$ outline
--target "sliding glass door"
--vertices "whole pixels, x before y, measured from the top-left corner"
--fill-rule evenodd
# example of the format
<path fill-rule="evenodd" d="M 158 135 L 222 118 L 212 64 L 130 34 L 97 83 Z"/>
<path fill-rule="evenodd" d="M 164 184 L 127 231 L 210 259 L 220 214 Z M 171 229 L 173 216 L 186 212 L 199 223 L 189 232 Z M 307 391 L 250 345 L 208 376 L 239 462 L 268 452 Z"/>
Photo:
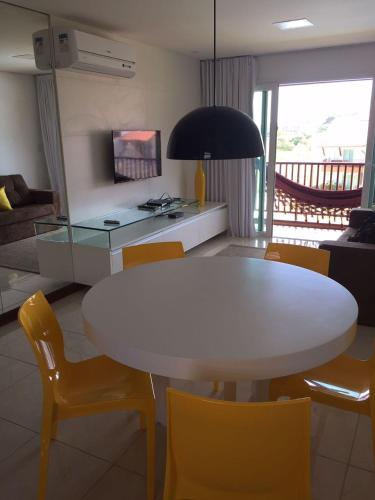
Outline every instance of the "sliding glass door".
<path fill-rule="evenodd" d="M 272 236 L 272 227 L 275 179 L 276 146 L 277 138 L 277 120 L 278 98 L 278 84 L 271 84 L 257 89 L 254 95 L 254 119 L 261 132 L 265 148 L 265 156 L 261 157 L 256 160 L 256 195 L 254 215 L 256 230 L 259 235 L 268 236 Z"/>
<path fill-rule="evenodd" d="M 369 121 L 367 142 L 365 166 L 364 179 L 361 206 L 367 208 L 375 208 L 375 84 L 374 86 L 375 79 L 373 79 Z"/>

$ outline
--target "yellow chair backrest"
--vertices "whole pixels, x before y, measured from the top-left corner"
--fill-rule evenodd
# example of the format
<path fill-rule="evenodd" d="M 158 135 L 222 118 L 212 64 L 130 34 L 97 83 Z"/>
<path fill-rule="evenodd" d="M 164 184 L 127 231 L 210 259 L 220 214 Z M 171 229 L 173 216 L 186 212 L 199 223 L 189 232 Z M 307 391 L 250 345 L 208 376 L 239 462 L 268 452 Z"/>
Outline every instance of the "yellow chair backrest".
<path fill-rule="evenodd" d="M 168 423 L 167 462 L 164 495 L 164 500 L 190 499 L 203 500 L 311 500 L 310 473 L 310 398 L 268 403 L 238 403 L 207 399 L 168 389 Z"/>
<path fill-rule="evenodd" d="M 268 243 L 264 259 L 290 264 L 308 269 L 319 273 L 328 276 L 330 257 L 330 252 L 326 250 L 291 244 L 275 243 Z"/>
<path fill-rule="evenodd" d="M 123 248 L 123 266 L 125 270 L 143 264 L 165 260 L 181 258 L 185 256 L 183 245 L 179 240 L 175 242 L 165 242 L 144 244 L 126 247 Z"/>
<path fill-rule="evenodd" d="M 63 337 L 60 326 L 54 313 L 50 305 L 42 292 L 38 291 L 27 300 L 19 309 L 18 318 L 32 347 L 40 368 L 43 383 L 45 390 L 52 389 L 52 385 L 61 383 L 66 362 L 64 354 L 64 344 Z"/>

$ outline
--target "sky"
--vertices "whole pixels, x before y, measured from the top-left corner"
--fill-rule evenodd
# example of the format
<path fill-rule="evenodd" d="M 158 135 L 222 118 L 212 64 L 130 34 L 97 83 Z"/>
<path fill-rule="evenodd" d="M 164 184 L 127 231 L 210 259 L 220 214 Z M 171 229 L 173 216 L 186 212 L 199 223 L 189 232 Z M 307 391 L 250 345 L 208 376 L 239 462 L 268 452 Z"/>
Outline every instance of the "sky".
<path fill-rule="evenodd" d="M 281 86 L 279 90 L 279 102 L 278 127 L 285 129 L 294 128 L 317 126 L 323 123 L 327 117 L 331 116 L 350 115 L 356 115 L 364 120 L 368 120 L 372 87 L 372 80 L 361 80 L 359 81 L 335 82 L 325 83 Z"/>

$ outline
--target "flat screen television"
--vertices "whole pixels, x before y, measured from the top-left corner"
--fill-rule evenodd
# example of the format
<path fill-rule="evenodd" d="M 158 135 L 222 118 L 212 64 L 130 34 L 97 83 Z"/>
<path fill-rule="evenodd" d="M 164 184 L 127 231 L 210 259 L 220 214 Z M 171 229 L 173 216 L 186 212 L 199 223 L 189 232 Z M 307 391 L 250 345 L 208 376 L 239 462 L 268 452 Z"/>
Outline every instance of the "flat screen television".
<path fill-rule="evenodd" d="M 116 183 L 133 181 L 161 176 L 161 155 L 160 130 L 122 130 L 112 132 L 113 142 L 114 164 L 114 182 Z"/>

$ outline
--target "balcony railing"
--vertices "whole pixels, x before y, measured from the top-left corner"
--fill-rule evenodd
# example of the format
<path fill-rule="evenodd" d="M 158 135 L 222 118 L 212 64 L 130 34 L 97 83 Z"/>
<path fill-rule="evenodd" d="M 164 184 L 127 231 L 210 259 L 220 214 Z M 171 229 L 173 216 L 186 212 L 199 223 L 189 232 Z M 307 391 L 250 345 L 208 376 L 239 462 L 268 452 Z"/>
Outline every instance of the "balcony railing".
<path fill-rule="evenodd" d="M 313 163 L 305 162 L 276 162 L 276 183 L 274 209 L 274 224 L 337 229 L 345 227 L 348 223 L 350 211 L 354 206 L 359 206 L 364 174 L 364 163 L 330 162 Z"/>

